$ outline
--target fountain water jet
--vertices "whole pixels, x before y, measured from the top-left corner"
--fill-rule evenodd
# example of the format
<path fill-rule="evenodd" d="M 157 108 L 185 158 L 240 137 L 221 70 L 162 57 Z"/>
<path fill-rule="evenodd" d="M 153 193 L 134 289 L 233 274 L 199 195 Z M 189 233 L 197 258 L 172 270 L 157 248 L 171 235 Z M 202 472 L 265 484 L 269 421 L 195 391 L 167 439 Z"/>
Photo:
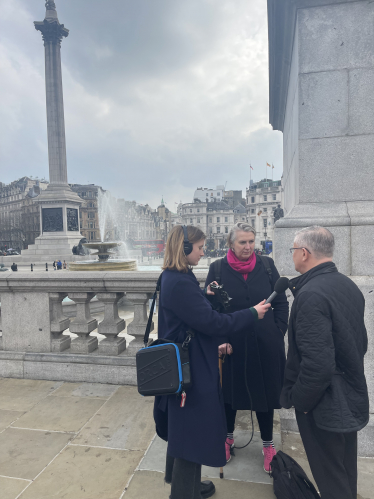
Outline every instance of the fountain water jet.
<path fill-rule="evenodd" d="M 122 247 L 125 248 L 121 241 L 104 241 L 112 229 L 118 227 L 118 212 L 113 204 L 113 199 L 108 191 L 103 194 L 100 189 L 98 192 L 98 210 L 100 234 L 102 241 L 100 242 L 83 243 L 83 246 L 93 250 L 99 250 L 92 255 L 98 255 L 98 260 L 94 261 L 87 261 L 71 263 L 68 270 L 77 271 L 137 271 L 137 263 L 135 259 L 124 258 L 126 259 L 109 258 L 114 254 L 110 250 L 114 248 L 118 248 Z"/>

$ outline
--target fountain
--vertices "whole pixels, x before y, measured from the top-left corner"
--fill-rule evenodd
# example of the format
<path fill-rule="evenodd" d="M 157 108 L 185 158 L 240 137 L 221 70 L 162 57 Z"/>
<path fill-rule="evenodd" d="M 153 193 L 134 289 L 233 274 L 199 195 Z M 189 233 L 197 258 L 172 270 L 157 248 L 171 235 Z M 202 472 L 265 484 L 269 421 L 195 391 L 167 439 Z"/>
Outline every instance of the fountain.
<path fill-rule="evenodd" d="M 98 260 L 93 260 L 70 263 L 69 270 L 74 271 L 137 271 L 137 263 L 135 259 L 123 258 L 116 258 L 111 250 L 115 248 L 123 248 L 126 257 L 126 247 L 119 241 L 103 241 L 97 242 L 83 243 L 83 246 L 91 250 L 98 250 L 91 255 L 98 256 Z M 111 231 L 112 227 L 118 227 L 117 212 L 113 207 L 111 195 L 108 191 L 103 194 L 99 189 L 98 196 L 98 205 L 99 225 L 101 238 L 105 238 Z"/>

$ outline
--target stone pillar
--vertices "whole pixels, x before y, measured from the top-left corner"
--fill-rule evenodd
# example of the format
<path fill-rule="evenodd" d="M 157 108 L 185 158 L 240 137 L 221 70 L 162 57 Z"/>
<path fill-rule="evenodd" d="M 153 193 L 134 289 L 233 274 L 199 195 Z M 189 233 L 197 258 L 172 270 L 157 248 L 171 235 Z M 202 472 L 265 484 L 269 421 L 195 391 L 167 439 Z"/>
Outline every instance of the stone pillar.
<path fill-rule="evenodd" d="M 34 23 L 35 29 L 41 31 L 45 48 L 45 69 L 46 91 L 47 119 L 49 161 L 49 175 L 51 184 L 61 184 L 67 186 L 67 172 L 66 149 L 63 98 L 60 48 L 62 39 L 68 36 L 69 30 L 59 23 L 54 1 L 46 3 L 46 15 L 44 21 Z"/>
<path fill-rule="evenodd" d="M 366 301 L 365 320 L 369 338 L 369 350 L 365 358 L 365 367 L 371 405 L 371 417 L 369 425 L 359 433 L 359 451 L 361 455 L 374 455 L 374 379 L 372 375 L 374 364 L 374 305 L 372 295 L 374 276 L 374 170 L 373 166 L 374 148 L 374 31 L 374 3 L 366 1 L 342 0 L 268 0 L 269 30 L 270 121 L 274 129 L 283 131 L 284 168 L 283 177 L 285 217 L 276 223 L 274 237 L 274 252 L 275 262 L 281 275 L 295 275 L 292 258 L 289 252 L 296 231 L 306 226 L 319 225 L 326 227 L 334 234 L 336 243 L 334 259 L 339 271 L 351 277 L 362 291 Z"/>
<path fill-rule="evenodd" d="M 49 295 L 51 306 L 51 352 L 61 352 L 65 350 L 70 347 L 71 341 L 71 336 L 63 335 L 63 331 L 69 328 L 70 323 L 70 319 L 63 315 L 62 303 L 63 299 L 67 296 L 67 293 L 50 293 Z"/>
<path fill-rule="evenodd" d="M 143 339 L 148 319 L 147 308 L 148 310 L 148 301 L 151 295 L 147 293 L 137 293 L 129 292 L 131 293 L 126 293 L 126 297 L 134 304 L 134 317 L 133 321 L 129 325 L 127 329 L 128 334 L 132 335 L 136 338 L 128 345 L 127 351 L 132 355 L 136 353 L 139 349 L 144 347 Z M 154 325 L 152 321 L 151 331 L 154 329 Z"/>
<path fill-rule="evenodd" d="M 75 302 L 77 310 L 75 318 L 70 322 L 70 332 L 78 335 L 78 338 L 73 340 L 71 343 L 71 353 L 83 354 L 87 354 L 97 349 L 98 345 L 98 341 L 97 337 L 89 336 L 90 332 L 97 328 L 97 320 L 90 315 L 89 303 L 96 293 L 84 293 L 69 293 L 69 298 Z"/>
<path fill-rule="evenodd" d="M 118 337 L 118 334 L 125 329 L 126 325 L 125 321 L 118 316 L 118 302 L 124 295 L 124 293 L 98 293 L 96 296 L 98 300 L 104 303 L 104 317 L 103 321 L 99 323 L 98 329 L 98 333 L 106 336 L 106 338 L 99 343 L 99 353 L 105 355 L 117 355 L 126 349 L 126 339 L 123 337 Z"/>

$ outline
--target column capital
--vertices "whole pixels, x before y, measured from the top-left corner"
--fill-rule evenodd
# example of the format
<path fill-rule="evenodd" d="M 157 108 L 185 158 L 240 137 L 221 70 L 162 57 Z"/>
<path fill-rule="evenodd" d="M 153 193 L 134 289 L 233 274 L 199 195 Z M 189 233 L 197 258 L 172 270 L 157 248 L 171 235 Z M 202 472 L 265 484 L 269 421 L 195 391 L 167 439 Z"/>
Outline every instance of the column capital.
<path fill-rule="evenodd" d="M 43 40 L 45 44 L 51 42 L 54 44 L 61 44 L 63 37 L 67 37 L 69 33 L 68 29 L 64 27 L 64 25 L 59 23 L 58 19 L 48 20 L 50 19 L 45 19 L 40 22 L 34 22 L 35 29 L 41 32 Z"/>

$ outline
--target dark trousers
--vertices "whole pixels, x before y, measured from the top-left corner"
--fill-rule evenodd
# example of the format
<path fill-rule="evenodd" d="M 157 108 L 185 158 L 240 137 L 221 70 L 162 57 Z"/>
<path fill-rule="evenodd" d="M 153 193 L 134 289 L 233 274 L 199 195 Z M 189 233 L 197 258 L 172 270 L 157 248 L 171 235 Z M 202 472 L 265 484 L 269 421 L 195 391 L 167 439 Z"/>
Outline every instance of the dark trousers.
<path fill-rule="evenodd" d="M 321 495 L 321 499 L 357 499 L 357 432 L 345 433 L 338 433 L 322 430 L 316 426 L 312 413 L 305 414 L 295 410 L 300 433 L 313 476 L 317 484 Z"/>
<path fill-rule="evenodd" d="M 273 426 L 274 410 L 271 410 L 267 412 L 256 412 L 256 416 L 258 421 L 259 426 L 262 440 L 267 441 L 271 441 L 273 438 Z M 237 411 L 233 409 L 230 404 L 225 403 L 225 411 L 226 415 L 227 429 L 228 433 L 234 432 Z"/>
<path fill-rule="evenodd" d="M 201 499 L 201 465 L 199 464 L 184 460 L 179 458 L 175 458 L 172 472 L 171 495 L 171 499 Z"/>

